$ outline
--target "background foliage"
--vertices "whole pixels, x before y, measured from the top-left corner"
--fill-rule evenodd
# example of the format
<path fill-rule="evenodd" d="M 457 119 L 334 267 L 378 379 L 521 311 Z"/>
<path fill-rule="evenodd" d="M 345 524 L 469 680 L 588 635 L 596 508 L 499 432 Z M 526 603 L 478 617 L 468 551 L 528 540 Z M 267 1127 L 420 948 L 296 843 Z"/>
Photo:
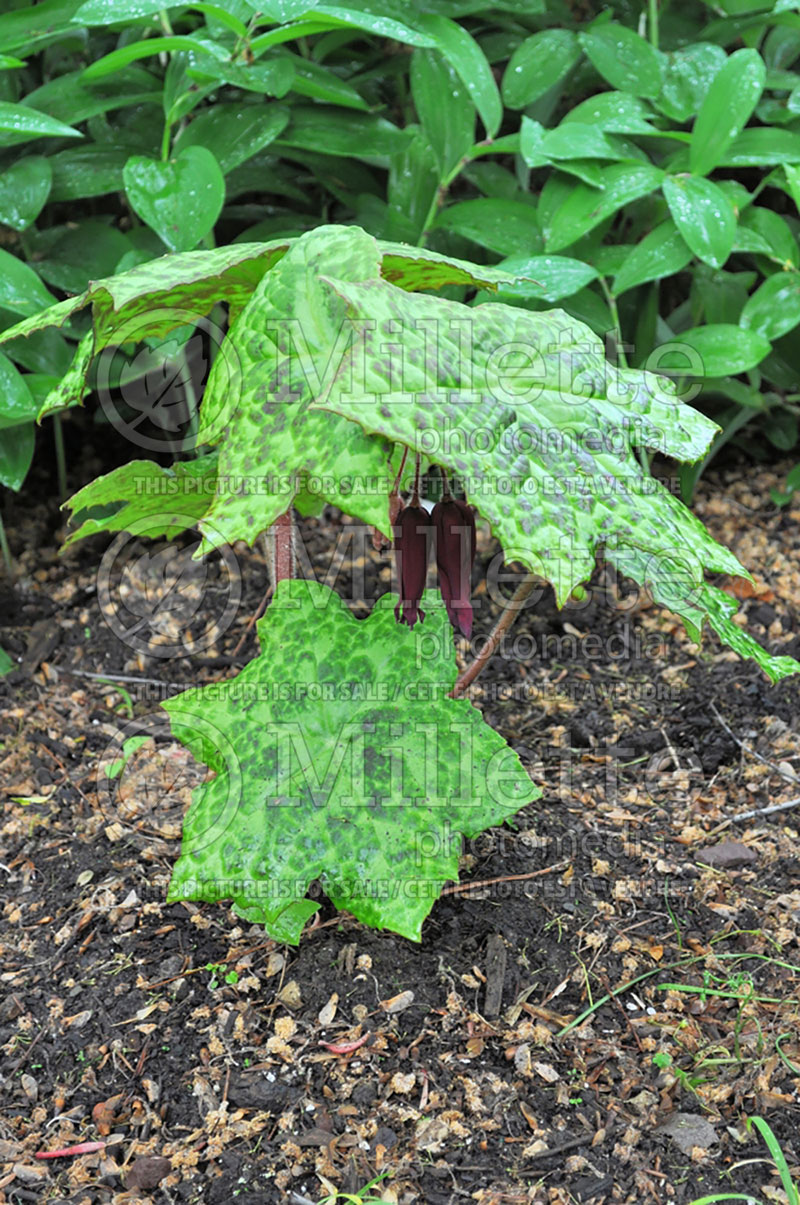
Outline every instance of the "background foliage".
<path fill-rule="evenodd" d="M 800 17 L 787 0 L 724 0 L 723 5 L 614 3 L 601 11 L 544 0 L 508 0 L 492 6 L 463 0 L 351 0 L 344 4 L 237 0 L 160 9 L 145 0 L 47 0 L 33 9 L 24 3 L 0 16 L 0 330 L 96 280 L 171 251 L 293 236 L 324 222 L 354 222 L 381 239 L 404 241 L 532 275 L 539 284 L 510 289 L 501 298 L 532 310 L 558 305 L 610 340 L 610 352 L 629 364 L 670 370 L 723 427 L 710 455 L 726 440 L 745 441 L 753 451 L 794 449 L 798 437 L 800 286 L 798 239 L 800 188 Z M 1 482 L 18 489 L 32 460 L 37 407 L 66 370 L 88 320 L 75 314 L 61 332 L 45 331 L 12 344 L 0 360 Z M 684 493 L 688 496 L 702 464 L 683 468 Z M 691 352 L 656 353 L 653 349 L 677 341 Z"/>

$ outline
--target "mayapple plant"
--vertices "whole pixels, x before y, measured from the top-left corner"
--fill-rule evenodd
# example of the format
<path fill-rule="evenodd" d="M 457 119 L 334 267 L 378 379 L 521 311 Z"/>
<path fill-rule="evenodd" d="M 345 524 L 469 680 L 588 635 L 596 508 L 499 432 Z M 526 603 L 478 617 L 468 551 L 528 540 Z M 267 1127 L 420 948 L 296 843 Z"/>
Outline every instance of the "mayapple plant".
<path fill-rule="evenodd" d="M 274 595 L 258 629 L 261 651 L 233 680 L 186 691 L 164 704 L 175 736 L 214 773 L 192 797 L 168 898 L 232 901 L 235 913 L 294 943 L 319 905 L 307 892 L 318 881 L 332 902 L 368 924 L 415 938 L 446 881 L 457 878 L 460 841 L 508 818 L 540 795 L 514 752 L 462 694 L 537 579 L 551 582 L 560 606 L 590 577 L 598 553 L 681 618 L 695 640 L 707 621 L 727 645 L 756 661 L 773 681 L 800 670 L 793 658 L 771 656 L 731 619 L 737 603 L 704 579 L 707 572 L 749 576 L 731 552 L 714 542 L 696 518 L 647 471 L 647 448 L 690 463 L 704 455 L 717 427 L 682 401 L 670 380 L 608 364 L 599 338 L 560 310 L 536 312 L 490 299 L 515 278 L 416 248 L 379 242 L 358 228 L 330 226 L 291 240 L 167 256 L 106 280 L 3 333 L 3 340 L 66 321 L 82 307 L 91 306 L 91 324 L 64 379 L 45 402 L 40 416 L 80 403 L 89 388 L 91 363 L 104 347 L 159 337 L 225 301 L 231 325 L 213 363 L 196 422 L 193 456 L 168 468 L 137 460 L 94 481 L 71 498 L 76 540 L 95 531 L 118 531 L 172 538 L 194 522 L 202 533 L 201 553 L 271 532 Z M 334 590 L 296 575 L 293 515 L 317 512 L 328 502 L 375 530 L 377 542 L 396 544 L 401 597 L 382 596 L 367 619 L 358 620 Z M 480 658 L 457 674 L 454 635 L 471 633 L 470 578 L 477 512 L 526 574 Z M 436 466 L 445 488 L 431 515 L 420 500 L 420 468 Z M 424 588 L 433 543 L 441 593 Z M 445 286 L 460 286 L 472 305 L 436 295 Z M 407 506 L 400 495 L 407 457 L 411 476 Z M 195 484 L 212 477 L 211 494 Z"/>

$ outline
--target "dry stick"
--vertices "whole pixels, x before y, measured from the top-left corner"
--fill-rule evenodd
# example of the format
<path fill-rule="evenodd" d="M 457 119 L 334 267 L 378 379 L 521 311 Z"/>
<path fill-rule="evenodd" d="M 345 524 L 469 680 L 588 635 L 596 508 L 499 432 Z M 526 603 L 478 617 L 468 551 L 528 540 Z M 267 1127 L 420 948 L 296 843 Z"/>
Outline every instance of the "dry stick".
<path fill-rule="evenodd" d="M 774 762 L 759 753 L 736 735 L 724 719 L 713 702 L 710 702 L 710 708 L 723 728 L 740 749 L 765 764 L 786 781 L 795 781 L 796 777 L 788 774 Z M 754 815 L 758 813 L 748 813 Z"/>
<path fill-rule="evenodd" d="M 455 698 L 461 696 L 487 665 L 505 634 L 514 622 L 525 601 L 532 591 L 537 579 L 533 574 L 526 576 L 520 583 L 502 613 L 483 648 L 464 672 L 459 675 L 450 695 Z"/>
<path fill-rule="evenodd" d="M 533 872 L 504 876 L 480 881 L 459 883 L 443 889 L 441 893 L 442 896 L 468 892 L 475 889 L 480 889 L 501 883 L 533 879 L 566 869 L 569 865 L 569 859 L 559 863 Z"/>
<path fill-rule="evenodd" d="M 758 817 L 770 815 L 789 810 L 800 805 L 800 796 L 784 803 L 751 810 L 731 816 L 709 832 L 709 836 L 715 835 L 731 824 Z"/>

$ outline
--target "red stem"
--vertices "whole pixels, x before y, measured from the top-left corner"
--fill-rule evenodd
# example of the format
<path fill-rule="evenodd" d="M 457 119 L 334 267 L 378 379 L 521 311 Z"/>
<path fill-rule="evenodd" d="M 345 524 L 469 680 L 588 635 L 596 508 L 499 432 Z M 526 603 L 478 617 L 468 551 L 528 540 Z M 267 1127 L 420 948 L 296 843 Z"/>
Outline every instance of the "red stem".
<path fill-rule="evenodd" d="M 274 544 L 274 574 L 273 583 L 275 588 L 281 581 L 296 577 L 295 527 L 292 507 L 276 519 L 272 529 L 272 533 Z"/>

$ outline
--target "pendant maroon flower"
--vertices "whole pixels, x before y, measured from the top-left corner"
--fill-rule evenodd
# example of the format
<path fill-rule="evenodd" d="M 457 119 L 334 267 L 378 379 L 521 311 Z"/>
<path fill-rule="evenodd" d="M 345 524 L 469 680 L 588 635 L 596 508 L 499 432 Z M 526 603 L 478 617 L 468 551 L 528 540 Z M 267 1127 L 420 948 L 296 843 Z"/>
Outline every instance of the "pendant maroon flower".
<path fill-rule="evenodd" d="M 469 639 L 471 635 L 473 616 L 471 601 L 471 572 L 475 554 L 475 520 L 473 510 L 464 502 L 448 496 L 434 506 L 432 515 L 436 538 L 436 554 L 440 588 L 452 626 Z"/>
<path fill-rule="evenodd" d="M 426 584 L 430 526 L 430 517 L 424 509 L 413 503 L 403 509 L 399 517 L 398 531 L 394 546 L 397 557 L 401 591 L 400 600 L 395 608 L 395 615 L 398 621 L 412 628 L 418 619 L 423 621 L 425 613 L 418 606 Z"/>

